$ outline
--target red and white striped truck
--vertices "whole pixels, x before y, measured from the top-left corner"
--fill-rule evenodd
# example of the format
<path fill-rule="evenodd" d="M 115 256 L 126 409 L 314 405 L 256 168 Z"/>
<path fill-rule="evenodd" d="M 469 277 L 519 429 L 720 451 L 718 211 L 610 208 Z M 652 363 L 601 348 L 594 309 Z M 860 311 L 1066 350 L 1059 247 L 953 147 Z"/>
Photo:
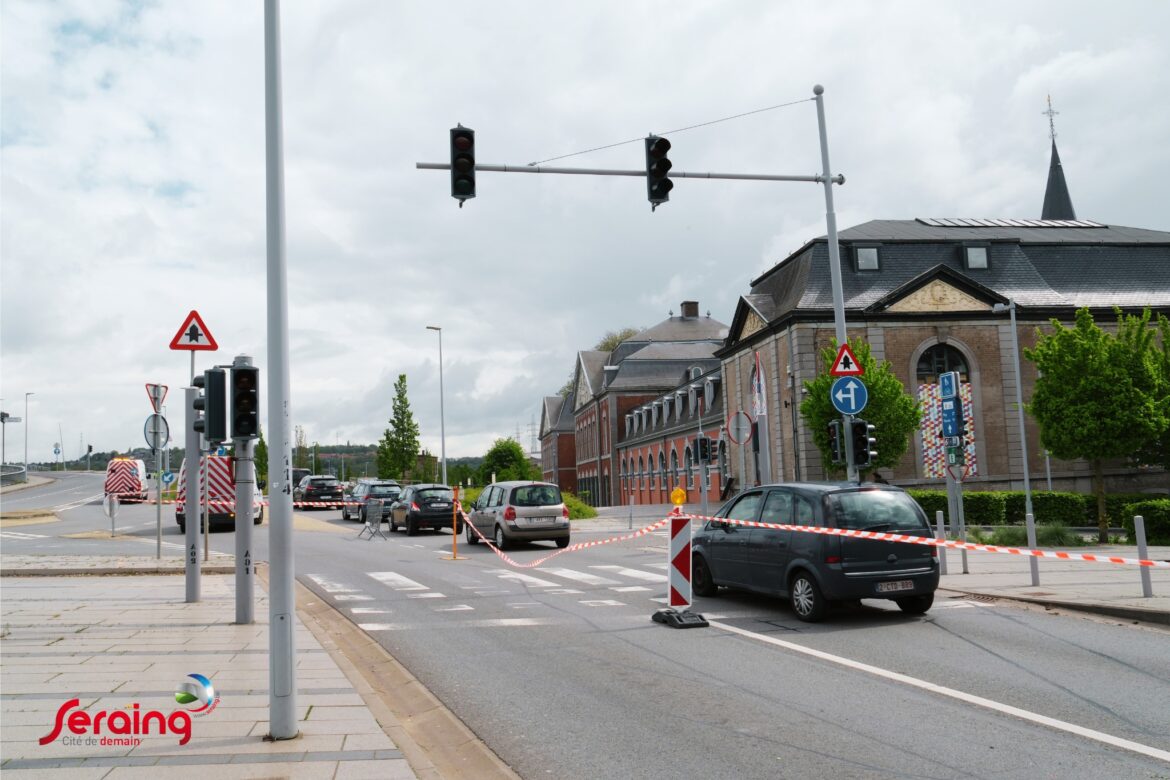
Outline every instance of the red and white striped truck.
<path fill-rule="evenodd" d="M 234 530 L 236 497 L 234 478 L 234 459 L 228 456 L 204 455 L 201 461 L 199 492 L 195 504 L 201 508 L 205 486 L 206 490 L 211 530 L 222 527 Z M 185 532 L 186 480 L 185 470 L 187 465 L 184 459 L 178 478 L 178 493 L 176 507 L 176 520 L 181 532 Z M 252 517 L 255 525 L 262 524 L 263 517 L 262 496 L 258 488 L 253 493 Z"/>
<path fill-rule="evenodd" d="M 119 502 L 139 502 L 148 500 L 147 474 L 143 460 L 124 457 L 115 457 L 108 462 L 103 493 L 107 495 L 117 495 Z"/>

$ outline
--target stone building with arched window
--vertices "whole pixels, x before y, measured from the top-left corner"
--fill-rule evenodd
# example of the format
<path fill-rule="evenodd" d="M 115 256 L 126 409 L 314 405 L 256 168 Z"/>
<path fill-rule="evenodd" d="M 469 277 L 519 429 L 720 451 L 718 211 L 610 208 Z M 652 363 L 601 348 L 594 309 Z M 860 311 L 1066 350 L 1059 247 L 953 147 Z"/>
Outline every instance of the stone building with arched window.
<path fill-rule="evenodd" d="M 942 483 L 945 466 L 938 410 L 938 375 L 958 370 L 971 433 L 966 437 L 967 483 L 979 489 L 1022 488 L 1023 473 L 1016 407 L 1016 373 L 1009 314 L 995 311 L 996 304 L 1015 303 L 1024 399 L 1027 404 L 1036 378 L 1035 368 L 1021 353 L 1035 342 L 1036 329 L 1056 320 L 1070 324 L 1077 309 L 1088 307 L 1103 328 L 1115 322 L 1114 307 L 1137 313 L 1147 307 L 1170 316 L 1170 233 L 1071 219 L 1019 220 L 919 219 L 870 221 L 839 233 L 843 290 L 849 339 L 867 341 L 875 358 L 889 361 L 893 372 L 923 404 L 924 422 L 900 463 L 883 477 L 903 486 Z M 739 299 L 726 344 L 719 353 L 727 412 L 752 409 L 751 373 L 758 352 L 765 379 L 767 443 L 772 481 L 825 479 L 820 456 L 799 414 L 803 383 L 826 371 L 818 354 L 835 336 L 827 239 L 820 236 L 751 282 L 751 291 Z M 1090 472 L 1087 462 L 1064 462 L 1046 456 L 1034 420 L 1026 418 L 1029 472 L 1035 489 L 1045 489 L 1047 473 L 1055 490 L 1089 491 Z M 1110 490 L 1165 489 L 1165 471 L 1136 469 L 1117 461 L 1106 471 Z M 757 453 L 744 452 L 750 485 Z M 738 446 L 732 443 L 729 461 L 738 470 Z"/>

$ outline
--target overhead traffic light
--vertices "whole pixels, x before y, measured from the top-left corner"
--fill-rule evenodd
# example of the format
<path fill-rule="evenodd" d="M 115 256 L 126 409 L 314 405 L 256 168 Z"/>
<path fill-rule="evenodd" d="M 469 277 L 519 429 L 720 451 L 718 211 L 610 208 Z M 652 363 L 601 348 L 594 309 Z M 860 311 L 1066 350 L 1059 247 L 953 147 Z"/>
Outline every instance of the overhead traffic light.
<path fill-rule="evenodd" d="M 874 438 L 875 426 L 861 419 L 855 419 L 850 422 L 854 465 L 858 467 L 869 466 L 877 455 L 876 446 L 876 439 Z"/>
<path fill-rule="evenodd" d="M 250 439 L 259 437 L 259 402 L 258 398 L 259 386 L 259 369 L 252 366 L 232 366 L 231 372 L 232 414 L 232 437 Z"/>
<path fill-rule="evenodd" d="M 674 185 L 667 175 L 672 167 L 671 161 L 666 157 L 672 145 L 667 138 L 650 135 L 645 140 L 647 187 L 648 199 L 652 206 L 652 211 L 658 205 L 669 201 L 669 194 Z"/>
<path fill-rule="evenodd" d="M 451 172 L 451 195 L 460 201 L 460 208 L 466 199 L 476 197 L 475 164 L 475 132 L 471 129 L 458 125 L 450 130 Z"/>
<path fill-rule="evenodd" d="M 842 422 L 839 420 L 833 420 L 828 425 L 829 441 L 831 460 L 832 464 L 841 464 L 845 463 L 844 440 L 842 434 Z"/>

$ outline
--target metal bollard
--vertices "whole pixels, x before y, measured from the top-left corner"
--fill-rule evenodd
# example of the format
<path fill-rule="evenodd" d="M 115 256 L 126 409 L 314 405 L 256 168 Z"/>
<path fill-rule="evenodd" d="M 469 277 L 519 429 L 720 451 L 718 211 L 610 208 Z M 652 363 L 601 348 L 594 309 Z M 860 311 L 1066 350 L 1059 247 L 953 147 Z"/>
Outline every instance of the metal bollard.
<path fill-rule="evenodd" d="M 1035 549 L 1037 543 L 1034 517 L 1032 513 L 1026 513 L 1026 533 L 1027 543 L 1030 549 Z M 1038 559 L 1034 556 L 1029 556 L 1031 583 L 1033 587 L 1040 585 L 1038 566 Z"/>
<path fill-rule="evenodd" d="M 1135 534 L 1139 558 L 1143 560 L 1148 560 L 1148 551 L 1143 516 L 1134 516 Z M 1149 598 L 1153 597 L 1151 576 L 1149 567 L 1145 566 L 1139 566 L 1143 597 Z"/>
<path fill-rule="evenodd" d="M 937 509 L 936 514 L 936 539 L 945 541 L 946 536 L 943 511 Z M 940 570 L 940 574 L 947 575 L 947 548 L 938 546 Z"/>

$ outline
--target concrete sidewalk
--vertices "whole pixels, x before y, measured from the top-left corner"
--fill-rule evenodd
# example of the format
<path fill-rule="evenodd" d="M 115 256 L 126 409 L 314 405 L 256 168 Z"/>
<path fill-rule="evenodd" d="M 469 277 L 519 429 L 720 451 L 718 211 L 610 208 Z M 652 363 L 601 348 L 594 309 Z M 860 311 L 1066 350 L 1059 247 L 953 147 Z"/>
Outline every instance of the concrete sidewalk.
<path fill-rule="evenodd" d="M 6 777 L 153 778 L 170 768 L 212 766 L 217 780 L 236 778 L 513 778 L 517 777 L 384 650 L 338 613 L 298 585 L 296 627 L 299 738 L 278 742 L 266 741 L 269 711 L 268 602 L 261 581 L 256 589 L 255 624 L 235 625 L 234 579 L 228 574 L 204 574 L 200 602 L 186 604 L 184 577 L 154 573 L 155 559 L 145 558 L 142 573 L 130 562 L 91 556 L 86 567 L 70 570 L 71 560 L 7 555 L 2 557 L 0 704 L 0 771 Z M 190 740 L 180 745 L 183 723 L 161 735 L 153 720 L 149 735 L 110 734 L 110 714 L 99 732 L 92 726 L 75 735 L 67 725 L 44 746 L 65 702 L 80 700 L 69 712 L 111 713 L 160 711 L 165 717 L 200 706 L 177 704 L 174 692 L 194 674 L 207 676 L 222 699 L 211 713 L 190 717 Z M 68 576 L 115 568 L 129 575 Z M 36 570 L 39 576 L 19 576 L 22 565 Z M 129 738 L 129 743 L 102 744 L 109 737 Z"/>

